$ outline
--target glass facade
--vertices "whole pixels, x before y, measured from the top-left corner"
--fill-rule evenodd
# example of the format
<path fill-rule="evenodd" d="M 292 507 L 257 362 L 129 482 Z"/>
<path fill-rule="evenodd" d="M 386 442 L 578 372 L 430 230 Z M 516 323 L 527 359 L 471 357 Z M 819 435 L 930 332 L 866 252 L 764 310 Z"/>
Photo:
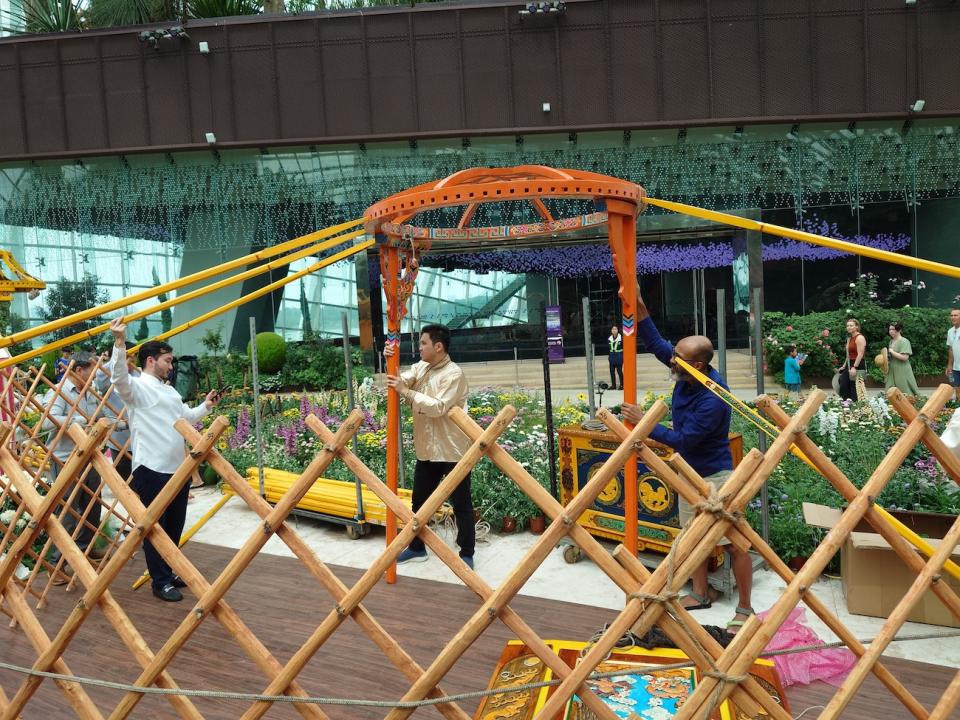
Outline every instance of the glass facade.
<path fill-rule="evenodd" d="M 354 145 L 168 154 L 0 165 L 0 238 L 33 274 L 49 282 L 94 268 L 112 297 L 152 284 L 152 268 L 165 280 L 360 216 L 367 206 L 395 192 L 469 167 L 535 164 L 581 168 L 637 181 L 653 196 L 721 210 L 750 212 L 763 221 L 793 227 L 823 222 L 844 236 L 906 235 L 910 244 L 903 252 L 955 262 L 955 238 L 960 219 L 960 145 L 954 120 L 917 120 L 910 124 L 873 123 L 668 130 L 429 140 Z M 549 299 L 539 289 L 546 280 L 535 267 L 484 273 L 444 265 L 429 258 L 420 275 L 405 328 L 436 321 L 458 325 L 493 354 L 513 342 L 534 344 L 539 304 L 548 299 L 563 305 L 570 340 L 577 345 L 576 317 L 584 294 L 597 303 L 592 317 L 597 331 L 618 316 L 613 274 L 563 281 Z M 764 286 L 768 309 L 801 312 L 828 307 L 840 286 L 862 272 L 874 272 L 893 283 L 914 279 L 910 304 L 944 305 L 960 294 L 958 282 L 857 258 L 815 262 L 796 258 L 764 262 Z M 258 327 L 271 324 L 293 340 L 303 333 L 302 287 L 313 331 L 332 338 L 341 334 L 340 312 L 348 310 L 351 332 L 358 332 L 357 294 L 379 293 L 374 255 L 358 286 L 354 261 L 343 261 L 260 301 Z M 731 288 L 728 267 L 708 267 L 702 270 L 663 271 L 640 279 L 656 317 L 673 335 L 702 327 L 704 306 L 709 316 L 717 287 Z M 702 221 L 648 208 L 638 224 L 642 243 L 670 242 L 670 233 L 683 234 L 680 242 L 693 241 L 707 228 Z M 523 209 L 499 208 L 484 215 L 489 223 L 522 218 Z M 225 339 L 247 337 L 243 317 L 226 320 Z M 552 203 L 556 215 L 580 213 L 582 201 Z M 38 305 L 18 298 L 23 313 L 36 323 Z M 373 302 L 374 318 L 381 317 L 382 303 Z M 583 240 L 603 243 L 597 233 Z"/>
<path fill-rule="evenodd" d="M 403 331 L 415 333 L 420 326 L 432 323 L 442 323 L 454 329 L 506 326 L 527 322 L 525 277 L 497 271 L 481 275 L 462 269 L 447 271 L 435 268 L 422 268 L 419 273 L 416 288 L 411 299 Z M 340 262 L 287 284 L 277 317 L 276 331 L 289 340 L 301 340 L 304 330 L 304 300 L 309 314 L 310 329 L 323 338 L 342 337 L 342 312 L 347 313 L 351 336 L 359 335 L 359 322 L 356 310 L 356 279 L 353 265 L 348 262 Z M 288 266 L 291 274 L 307 267 L 311 261 L 299 260 Z"/>
<path fill-rule="evenodd" d="M 26 228 L 0 224 L 0 246 L 11 251 L 24 268 L 36 277 L 44 278 L 48 285 L 62 279 L 77 281 L 89 274 L 96 277 L 98 286 L 105 292 L 109 300 L 117 300 L 154 286 L 157 279 L 163 284 L 178 277 L 180 268 L 180 249 L 178 245 L 144 239 L 94 235 L 36 227 Z M 43 324 L 44 293 L 31 300 L 19 292 L 14 297 L 12 309 L 32 326 Z M 160 315 L 146 317 L 150 336 L 161 333 Z M 127 313 L 156 305 L 158 300 L 152 298 L 128 306 Z"/>

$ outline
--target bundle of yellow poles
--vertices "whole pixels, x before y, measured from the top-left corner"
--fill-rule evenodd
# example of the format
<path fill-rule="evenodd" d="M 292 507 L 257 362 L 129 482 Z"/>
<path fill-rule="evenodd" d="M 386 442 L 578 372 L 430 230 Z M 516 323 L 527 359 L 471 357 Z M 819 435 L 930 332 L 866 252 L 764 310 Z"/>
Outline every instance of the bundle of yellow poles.
<path fill-rule="evenodd" d="M 356 500 L 356 485 L 352 482 L 320 478 L 311 487 L 297 505 L 299 509 L 346 519 L 355 519 L 359 521 L 380 525 L 386 525 L 386 507 L 380 498 L 365 486 L 362 487 L 363 516 L 360 518 Z M 297 474 L 272 468 L 264 467 L 264 496 L 267 501 L 275 504 L 284 496 L 299 478 Z M 257 467 L 249 467 L 247 471 L 247 481 L 251 488 L 259 493 L 259 476 Z M 411 507 L 412 497 L 411 491 L 403 488 L 397 490 L 398 497 L 407 507 Z M 450 510 L 442 508 L 433 516 L 437 520 L 441 520 L 450 514 Z M 226 484 L 223 492 L 228 495 L 233 491 Z"/>

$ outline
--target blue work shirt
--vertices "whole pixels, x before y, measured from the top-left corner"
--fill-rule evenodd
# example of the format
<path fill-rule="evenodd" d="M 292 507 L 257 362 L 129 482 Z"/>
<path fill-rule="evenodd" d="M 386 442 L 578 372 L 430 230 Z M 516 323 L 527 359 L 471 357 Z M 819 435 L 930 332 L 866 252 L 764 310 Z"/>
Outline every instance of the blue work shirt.
<path fill-rule="evenodd" d="M 801 370 L 799 362 L 797 358 L 789 355 L 785 357 L 784 374 L 784 383 L 788 385 L 795 385 L 801 383 Z"/>
<path fill-rule="evenodd" d="M 690 382 L 682 380 L 675 383 L 672 398 L 672 429 L 658 424 L 648 437 L 674 449 L 703 477 L 725 470 L 731 470 L 733 466 L 728 434 L 731 420 L 731 409 L 725 402 L 697 381 Z M 637 324 L 638 337 L 660 362 L 668 366 L 673 356 L 674 346 L 660 335 L 652 320 L 648 317 Z M 729 389 L 719 372 L 709 366 L 706 373 L 712 380 L 725 388 Z"/>

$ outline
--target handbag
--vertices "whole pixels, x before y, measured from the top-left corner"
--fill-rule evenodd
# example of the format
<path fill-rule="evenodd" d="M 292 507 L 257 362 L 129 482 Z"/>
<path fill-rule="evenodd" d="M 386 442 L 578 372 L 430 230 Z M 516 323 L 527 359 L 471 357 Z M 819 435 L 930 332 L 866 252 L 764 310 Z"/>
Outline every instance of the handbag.
<path fill-rule="evenodd" d="M 856 397 L 859 402 L 864 402 L 868 400 L 868 398 L 865 384 L 864 373 L 858 371 L 856 379 Z"/>

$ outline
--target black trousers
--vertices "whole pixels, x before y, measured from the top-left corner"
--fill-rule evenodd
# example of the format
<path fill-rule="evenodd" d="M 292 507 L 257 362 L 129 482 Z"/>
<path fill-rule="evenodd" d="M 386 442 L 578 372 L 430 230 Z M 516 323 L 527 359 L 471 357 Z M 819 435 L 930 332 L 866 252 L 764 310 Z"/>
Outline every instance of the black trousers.
<path fill-rule="evenodd" d="M 449 496 L 457 523 L 457 543 L 460 548 L 460 557 L 473 557 L 475 549 L 475 524 L 471 493 L 470 475 L 468 474 Z M 455 467 L 456 463 L 450 462 L 436 462 L 417 460 L 415 468 L 412 496 L 412 508 L 415 513 L 436 489 L 446 475 Z M 410 549 L 420 552 L 426 549 L 423 541 L 417 536 L 410 544 Z"/>
<path fill-rule="evenodd" d="M 174 499 L 159 518 L 157 525 L 165 531 L 174 544 L 179 544 L 185 521 L 190 482 L 187 477 Z M 136 492 L 145 506 L 149 506 L 165 486 L 171 477 L 170 473 L 159 473 L 141 465 L 133 471 L 132 489 Z M 145 540 L 143 544 L 145 557 L 152 584 L 156 588 L 160 588 L 173 581 L 174 573 L 149 540 Z"/>
<path fill-rule="evenodd" d="M 856 378 L 850 378 L 848 367 L 844 366 L 839 375 L 839 394 L 841 398 L 853 401 L 857 401 Z M 859 372 L 864 366 L 862 364 L 856 368 Z"/>
<path fill-rule="evenodd" d="M 83 551 L 95 538 L 95 529 L 100 527 L 102 505 L 99 499 L 93 503 L 81 527 L 80 519 L 93 500 L 96 493 L 101 484 L 101 479 L 98 473 L 91 468 L 82 482 L 69 508 L 60 504 L 59 518 L 63 527 L 71 536 L 75 536 L 76 545 Z M 58 561 L 61 553 L 58 548 L 49 554 L 49 560 L 54 563 Z M 73 491 L 73 483 L 66 490 L 62 497 L 67 499 Z"/>
<path fill-rule="evenodd" d="M 615 389 L 618 387 L 622 389 L 624 381 L 623 378 L 623 367 L 622 361 L 618 364 L 610 363 L 610 379 L 611 388 Z M 619 375 L 619 386 L 617 382 L 617 375 Z"/>

